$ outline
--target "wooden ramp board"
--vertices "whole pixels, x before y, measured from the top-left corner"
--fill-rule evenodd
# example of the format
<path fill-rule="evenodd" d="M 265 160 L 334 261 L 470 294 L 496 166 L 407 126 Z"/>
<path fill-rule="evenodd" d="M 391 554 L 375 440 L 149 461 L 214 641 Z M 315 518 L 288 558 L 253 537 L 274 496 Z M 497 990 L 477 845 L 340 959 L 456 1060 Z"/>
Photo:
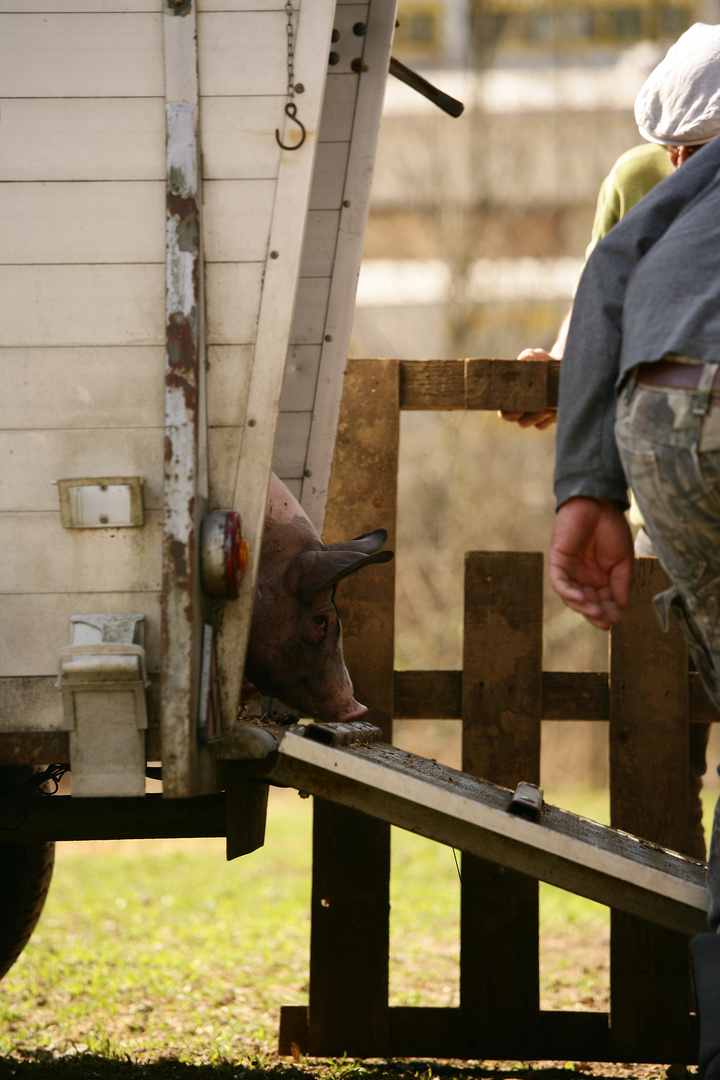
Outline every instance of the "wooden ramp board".
<path fill-rule="evenodd" d="M 537 823 L 508 812 L 514 792 L 384 743 L 332 746 L 291 731 L 281 737 L 277 752 L 259 767 L 262 773 L 273 780 L 365 813 L 418 834 L 687 935 L 707 931 L 706 865 L 624 832 L 604 826 L 554 806 L 544 805 Z"/>

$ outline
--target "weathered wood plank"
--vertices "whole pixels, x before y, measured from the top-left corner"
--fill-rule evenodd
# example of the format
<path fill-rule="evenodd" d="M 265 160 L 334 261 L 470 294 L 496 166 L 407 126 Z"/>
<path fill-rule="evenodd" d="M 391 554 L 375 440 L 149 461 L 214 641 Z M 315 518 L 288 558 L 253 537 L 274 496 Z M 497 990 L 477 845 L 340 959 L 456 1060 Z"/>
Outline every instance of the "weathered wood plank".
<path fill-rule="evenodd" d="M 466 554 L 463 677 L 463 770 L 513 789 L 521 780 L 539 784 L 542 680 L 542 554 L 478 553 Z M 463 1032 L 469 1051 L 484 1054 L 484 1037 L 490 1032 L 496 1037 L 509 1036 L 520 1026 L 528 1032 L 536 1029 L 539 1004 L 538 883 L 514 872 L 502 872 L 482 858 L 462 856 L 461 913 L 461 963 L 460 986 Z M 520 984 L 516 972 L 524 973 Z"/>
<path fill-rule="evenodd" d="M 399 719 L 460 719 L 462 714 L 462 671 L 395 671 L 395 717 Z M 546 720 L 608 720 L 608 681 L 606 672 L 542 672 L 542 691 L 543 699 L 542 718 Z"/>
<path fill-rule="evenodd" d="M 612 629 L 610 653 L 610 787 L 612 825 L 681 852 L 685 844 L 688 819 L 688 656 L 677 627 L 663 635 L 652 606 L 652 596 L 667 586 L 667 577 L 656 559 L 640 559 L 636 560 L 632 599 L 618 628 Z M 688 943 L 686 937 L 647 924 L 627 914 L 613 912 L 611 924 L 611 1044 L 619 1060 L 645 1046 L 668 1061 L 682 1061 L 690 1040 L 688 993 Z"/>
<path fill-rule="evenodd" d="M 253 96 L 276 95 L 276 117 L 273 128 L 282 127 L 287 79 L 286 15 L 282 10 L 254 10 L 250 11 L 198 12 L 198 57 L 199 77 L 203 95 L 212 96 Z M 302 120 L 302 109 L 297 113 Z"/>
<path fill-rule="evenodd" d="M 297 287 L 297 297 L 290 338 L 295 345 L 314 345 L 323 343 L 331 281 L 330 276 L 319 278 L 300 278 Z"/>
<path fill-rule="evenodd" d="M 400 364 L 400 407 L 404 409 L 465 409 L 465 362 L 457 360 L 428 360 L 422 361 L 402 360 Z"/>
<path fill-rule="evenodd" d="M 302 478 L 304 474 L 306 453 L 312 417 L 311 412 L 299 412 L 281 411 L 279 415 L 278 429 L 273 456 L 273 469 L 282 478 Z"/>
<path fill-rule="evenodd" d="M 576 1013 L 554 1011 L 539 1013 L 537 1031 L 527 1032 L 521 1028 L 516 1029 L 510 1043 L 501 1035 L 489 1034 L 483 1045 L 488 1059 L 511 1060 L 613 1060 L 608 1051 L 608 1017 L 606 1013 L 588 1012 Z M 457 1048 L 460 1043 L 460 1009 L 433 1007 L 397 1007 L 390 1010 L 390 1055 L 400 1057 L 451 1058 L 457 1056 Z"/>
<path fill-rule="evenodd" d="M 398 719 L 436 719 L 459 720 L 462 714 L 462 671 L 394 671 L 394 716 Z M 543 699 L 542 718 L 546 720 L 579 721 L 607 721 L 609 717 L 608 677 L 606 672 L 542 672 Z M 711 723 L 719 720 L 717 711 L 709 700 L 696 673 L 689 674 L 690 721 L 694 723 Z"/>
<path fill-rule="evenodd" d="M 160 181 L 130 182 L 75 182 L 3 184 L 0 188 L 0 214 L 5 224 L 2 249 L 2 262 L 11 264 L 96 263 L 150 263 L 164 261 L 164 188 Z"/>
<path fill-rule="evenodd" d="M 301 277 L 328 277 L 332 275 L 335 261 L 340 217 L 340 210 L 312 210 L 308 213 L 300 272 Z"/>
<path fill-rule="evenodd" d="M 164 341 L 164 264 L 89 265 L 0 266 L 0 288 L 5 299 L 4 334 L 5 344 L 12 346 L 94 346 L 161 345 Z"/>
<path fill-rule="evenodd" d="M 392 549 L 395 543 L 397 506 L 397 461 L 399 449 L 399 419 L 397 365 L 393 360 L 351 360 L 347 365 L 324 537 L 325 544 L 345 540 L 383 526 L 388 532 L 387 548 Z M 337 602 L 343 618 L 345 655 L 358 698 L 371 708 L 370 720 L 384 731 L 389 740 L 391 732 L 393 677 L 395 579 L 394 563 L 368 567 L 339 585 Z"/>
<path fill-rule="evenodd" d="M 9 752 L 13 744 L 13 736 L 17 737 L 16 746 L 25 748 L 34 754 L 43 748 L 54 748 L 52 757 L 41 758 L 33 757 L 32 761 L 68 761 L 67 757 L 56 757 L 62 747 L 67 754 L 67 741 L 64 737 L 66 724 L 61 695 L 58 689 L 56 676 L 37 676 L 33 677 L 0 677 L 0 731 L 6 738 L 0 740 L 0 759 L 3 763 L 14 760 Z M 150 684 L 146 691 L 146 702 L 148 717 L 148 733 L 153 739 L 152 754 L 148 753 L 148 760 L 159 758 L 159 707 L 160 689 L 159 678 L 155 675 L 150 677 Z M 64 736 L 54 745 L 49 736 Z M 15 760 L 26 761 L 19 753 Z M 31 736 L 41 736 L 34 742 Z"/>
<path fill-rule="evenodd" d="M 282 114 L 277 95 L 244 97 L 210 97 L 201 83 L 201 129 L 205 180 L 245 179 L 273 179 L 277 176 L 281 152 L 274 133 L 279 124 L 278 113 Z"/>
<path fill-rule="evenodd" d="M 308 344 L 319 341 L 319 337 L 308 340 L 292 333 L 292 301 L 294 293 L 298 305 L 301 289 L 296 289 L 310 189 L 332 25 L 332 0 L 308 0 L 299 19 L 295 41 L 295 71 L 304 83 L 301 113 L 309 135 L 299 150 L 281 152 L 276 194 L 269 234 L 267 262 L 258 265 L 262 273 L 253 305 L 255 345 L 247 401 L 247 421 L 242 430 L 231 508 L 240 513 L 251 551 L 255 553 L 240 597 L 224 608 L 218 648 L 223 714 L 232 719 L 239 705 L 242 671 L 251 616 L 255 577 L 261 547 L 269 480 L 289 342 Z M 286 88 L 287 38 L 285 17 L 278 22 L 277 13 L 261 13 L 265 32 L 271 33 L 274 50 L 283 40 L 283 95 Z M 210 307 L 208 311 L 208 340 L 216 344 L 244 339 L 221 339 L 213 334 Z M 282 99 L 278 98 L 279 116 L 276 127 L 284 133 Z M 260 48 L 262 43 L 252 37 L 244 39 L 244 47 Z M 233 288 L 225 298 L 232 304 L 242 292 Z M 233 264 L 213 264 L 207 269 L 217 271 Z M 219 323 L 224 309 L 220 306 L 212 317 Z M 266 65 L 267 58 L 261 50 L 258 62 Z M 262 91 L 263 82 L 261 77 L 253 92 Z M 212 280 L 209 272 L 207 295 L 211 296 Z M 232 39 L 222 39 L 223 48 L 228 49 Z M 255 68 L 255 60 L 247 65 L 250 75 Z M 201 65 L 201 83 L 208 90 Z M 265 66 L 274 71 L 275 60 Z"/>
<path fill-rule="evenodd" d="M 466 393 L 467 407 L 487 409 L 501 408 L 520 411 L 539 411 L 547 405 L 547 363 L 542 361 L 527 361 L 487 359 L 471 359 L 466 362 Z"/>
<path fill-rule="evenodd" d="M 9 98 L 3 101 L 3 118 L 0 127 L 0 181 L 151 181 L 164 179 L 164 104 L 162 98 L 49 98 Z"/>
<path fill-rule="evenodd" d="M 322 533 L 332 466 L 332 454 L 341 402 L 342 376 L 348 351 L 362 254 L 385 86 L 385 78 L 364 78 L 355 73 L 331 78 L 349 79 L 357 94 L 352 111 L 352 134 L 342 198 L 332 280 L 329 294 L 319 373 L 306 461 L 308 475 L 303 482 L 302 504 L 318 531 Z M 340 56 L 339 69 L 361 60 L 364 71 L 384 72 L 388 69 L 395 17 L 395 2 L 336 7 L 334 25 L 340 30 L 340 39 L 335 44 Z M 332 119 L 324 110 L 320 131 L 321 139 L 332 138 L 325 125 Z M 355 35 L 354 28 L 358 22 L 365 26 L 365 35 Z M 329 79 L 325 99 L 338 88 Z"/>
<path fill-rule="evenodd" d="M 0 96 L 9 98 L 96 97 L 150 97 L 163 95 L 163 56 L 161 12 L 159 8 L 152 13 L 106 13 L 90 17 L 82 13 L 0 14 Z"/>
<path fill-rule="evenodd" d="M 252 360 L 252 345 L 211 345 L 207 351 L 207 363 L 208 423 L 210 428 L 241 428 L 244 421 Z"/>
<path fill-rule="evenodd" d="M 462 685 L 463 677 L 461 671 L 394 671 L 394 718 L 399 719 L 440 719 L 457 720 L 462 718 Z"/>
<path fill-rule="evenodd" d="M 528 1037 L 522 1029 L 515 1032 L 511 1046 L 495 1041 L 491 1035 L 486 1044 L 488 1057 L 501 1059 L 543 1060 L 590 1059 L 597 1061 L 615 1061 L 609 1046 L 608 1014 L 593 1012 L 566 1012 L 552 1011 L 539 1013 L 538 1031 Z M 389 1009 L 389 1055 L 393 1057 L 418 1058 L 457 1058 L 460 1041 L 460 1010 L 456 1008 L 400 1006 Z M 293 1052 L 293 1043 L 302 1054 L 308 1053 L 307 1010 L 306 1006 L 285 1006 L 281 1008 L 279 1054 L 290 1056 Z"/>
<path fill-rule="evenodd" d="M 33 593 L 83 592 L 87 593 L 154 592 L 160 588 L 160 511 L 148 511 L 143 527 L 83 529 L 63 529 L 60 524 L 59 513 L 0 514 L 0 543 L 7 556 L 0 561 L 0 593 L 11 595 Z"/>
<path fill-rule="evenodd" d="M 257 314 L 263 280 L 264 263 L 211 263 L 206 266 L 207 341 L 209 345 L 249 344 L 254 342 L 257 328 Z"/>
<path fill-rule="evenodd" d="M 7 513 L 58 512 L 60 507 L 58 489 L 53 483 L 59 479 L 99 476 L 136 476 L 144 478 L 143 499 L 146 510 L 159 510 L 162 505 L 162 428 L 123 429 L 98 427 L 85 429 L 9 430 L 0 432 L 0 460 L 7 463 L 0 492 L 0 519 Z"/>
<path fill-rule="evenodd" d="M 215 508 L 229 508 L 232 504 L 236 475 L 236 465 L 241 446 L 242 428 L 230 427 L 211 427 L 208 432 L 209 494 L 210 505 Z"/>
<path fill-rule="evenodd" d="M 4 595 L 2 599 L 2 617 L 0 621 L 0 676 L 58 676 L 58 649 L 70 643 L 70 618 L 72 614 L 115 612 L 142 612 L 146 618 L 146 657 L 149 672 L 159 671 L 160 630 L 159 593 L 137 592 L 117 593 L 102 591 L 90 595 L 85 591 L 74 593 L 66 591 L 59 593 L 20 593 Z"/>
<path fill-rule="evenodd" d="M 355 1055 L 365 1057 L 384 1056 L 387 1052 L 387 1027 L 389 963 L 389 910 L 390 826 L 353 809 L 316 799 L 314 805 L 312 902 L 308 1026 L 309 1053 L 316 1055 Z"/>
<path fill-rule="evenodd" d="M 353 113 L 352 107 L 357 90 L 357 76 L 350 74 L 339 75 L 329 74 L 326 81 L 326 88 L 321 119 L 321 126 L 323 141 L 328 142 L 340 142 L 349 143 L 352 131 Z"/>
<path fill-rule="evenodd" d="M 241 180 L 206 181 L 203 186 L 203 223 L 204 255 L 207 262 L 263 262 L 267 256 L 268 236 L 276 185 L 274 180 L 249 179 Z"/>
<path fill-rule="evenodd" d="M 609 715 L 608 679 L 606 672 L 544 672 L 542 678 L 543 720 L 607 720 Z"/>
<path fill-rule="evenodd" d="M 350 144 L 342 142 L 324 142 L 321 131 L 317 151 L 310 201 L 310 210 L 339 210 L 342 202 Z"/>
<path fill-rule="evenodd" d="M 16 432 L 20 429 L 102 428 L 105 439 L 109 428 L 161 428 L 163 414 L 162 347 L 140 347 L 131 348 L 9 348 L 0 350 L 0 428 Z M 68 475 L 52 450 L 52 477 Z"/>
<path fill-rule="evenodd" d="M 280 406 L 282 411 L 312 411 L 315 395 L 315 391 L 320 363 L 321 345 L 291 345 L 288 354 L 282 396 Z"/>
<path fill-rule="evenodd" d="M 310 1052 L 379 1055 L 387 1052 L 387 1023 L 389 926 L 389 827 L 362 814 L 318 801 L 315 808 L 309 1030 Z M 346 374 L 324 538 L 326 543 L 351 538 L 383 525 L 389 532 L 389 546 L 393 545 L 395 532 L 397 459 L 399 440 L 399 411 L 397 405 L 397 365 L 392 361 L 350 361 Z M 341 583 L 337 600 L 344 624 L 345 655 L 358 699 L 371 707 L 369 718 L 391 736 L 394 602 L 393 564 L 371 567 Z M 383 430 L 383 439 L 376 439 L 376 431 Z"/>

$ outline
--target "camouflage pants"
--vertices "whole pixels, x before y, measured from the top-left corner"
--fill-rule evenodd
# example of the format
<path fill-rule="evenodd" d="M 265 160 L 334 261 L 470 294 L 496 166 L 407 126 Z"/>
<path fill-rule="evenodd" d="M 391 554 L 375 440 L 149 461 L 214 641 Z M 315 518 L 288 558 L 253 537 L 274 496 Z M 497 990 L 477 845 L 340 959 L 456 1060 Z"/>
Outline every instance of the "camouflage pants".
<path fill-rule="evenodd" d="M 704 395 L 696 391 L 636 385 L 630 397 L 623 392 L 618 402 L 615 435 L 626 476 L 645 519 L 645 527 L 656 553 L 672 582 L 671 588 L 655 597 L 656 611 L 663 627 L 668 630 L 671 616 L 679 622 L 704 685 L 715 705 L 720 709 L 720 394 Z M 710 846 L 708 881 L 710 908 L 708 919 L 712 930 L 720 929 L 720 803 L 716 810 Z"/>

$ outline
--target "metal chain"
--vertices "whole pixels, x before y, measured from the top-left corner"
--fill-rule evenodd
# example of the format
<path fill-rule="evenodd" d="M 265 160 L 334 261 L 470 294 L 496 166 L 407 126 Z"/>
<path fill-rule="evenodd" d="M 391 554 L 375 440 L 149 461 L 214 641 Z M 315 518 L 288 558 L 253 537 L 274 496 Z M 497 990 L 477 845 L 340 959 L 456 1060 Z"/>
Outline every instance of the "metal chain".
<path fill-rule="evenodd" d="M 293 14 L 292 0 L 287 0 L 285 7 L 285 11 L 287 18 L 287 55 L 288 85 L 287 89 L 288 93 L 288 101 L 292 102 L 294 97 L 295 90 L 294 85 L 294 37 Z"/>
<path fill-rule="evenodd" d="M 297 107 L 294 101 L 295 92 L 294 69 L 294 33 L 292 0 L 286 0 L 285 9 L 287 20 L 286 30 L 287 34 L 287 69 L 288 73 L 287 100 L 284 111 L 286 115 L 298 125 L 301 131 L 301 136 L 298 142 L 290 145 L 282 142 L 279 130 L 275 131 L 277 143 L 285 150 L 297 150 L 304 143 L 306 136 L 306 130 L 303 124 L 297 117 Z"/>

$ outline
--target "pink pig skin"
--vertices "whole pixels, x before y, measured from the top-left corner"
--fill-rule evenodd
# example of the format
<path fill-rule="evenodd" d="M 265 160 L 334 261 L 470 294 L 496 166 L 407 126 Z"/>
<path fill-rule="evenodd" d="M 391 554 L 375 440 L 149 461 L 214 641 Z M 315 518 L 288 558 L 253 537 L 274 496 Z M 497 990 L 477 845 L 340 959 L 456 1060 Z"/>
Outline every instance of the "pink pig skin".
<path fill-rule="evenodd" d="M 245 675 L 263 694 L 277 698 L 304 716 L 327 722 L 346 722 L 361 717 L 368 709 L 354 699 L 352 684 L 343 658 L 341 624 L 334 602 L 335 585 L 343 578 L 369 564 L 390 561 L 394 553 L 379 550 L 387 539 L 387 531 L 380 529 L 351 541 L 324 546 L 301 506 L 279 478 L 272 473 L 270 485 Z"/>

